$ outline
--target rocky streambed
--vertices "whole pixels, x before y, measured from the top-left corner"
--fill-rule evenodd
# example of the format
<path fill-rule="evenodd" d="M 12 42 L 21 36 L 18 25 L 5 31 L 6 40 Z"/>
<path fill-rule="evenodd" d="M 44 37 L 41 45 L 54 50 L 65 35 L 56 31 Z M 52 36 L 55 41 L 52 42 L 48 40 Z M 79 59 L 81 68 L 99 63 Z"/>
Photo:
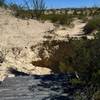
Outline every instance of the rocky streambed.
<path fill-rule="evenodd" d="M 37 75 L 31 76 L 19 76 L 11 78 L 7 78 L 2 82 L 0 84 L 0 100 L 74 100 L 73 95 L 73 93 L 77 91 L 80 88 L 78 87 L 72 86 L 69 81 L 73 76 L 66 74 L 68 75 L 64 74 L 56 74 L 52 75 L 38 76 Z"/>

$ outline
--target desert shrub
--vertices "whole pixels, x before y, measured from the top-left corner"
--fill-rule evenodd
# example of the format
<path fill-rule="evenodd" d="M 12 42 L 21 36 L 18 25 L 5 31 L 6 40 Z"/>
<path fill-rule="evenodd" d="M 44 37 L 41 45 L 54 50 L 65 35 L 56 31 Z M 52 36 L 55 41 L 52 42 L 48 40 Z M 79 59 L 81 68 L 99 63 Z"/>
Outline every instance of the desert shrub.
<path fill-rule="evenodd" d="M 78 15 L 75 17 L 81 20 L 86 23 L 89 19 L 88 18 L 86 15 Z"/>
<path fill-rule="evenodd" d="M 23 19 L 32 19 L 34 17 L 32 12 L 31 11 L 23 10 L 17 10 L 17 13 L 16 11 L 15 16 Z"/>
<path fill-rule="evenodd" d="M 99 55 L 100 49 L 100 33 L 97 33 L 95 39 L 89 40 L 86 38 L 79 38 L 81 39 L 73 38 L 69 38 L 69 40 L 68 41 L 52 40 L 48 41 L 44 41 L 40 49 L 40 51 L 43 50 L 39 53 L 42 55 L 41 60 L 41 65 L 43 62 L 43 65 L 47 65 L 47 67 L 52 69 L 55 73 L 60 72 L 65 72 L 63 73 L 72 72 L 77 72 L 79 73 L 79 77 L 83 80 L 84 80 L 88 83 L 90 81 L 94 84 L 99 84 L 100 81 L 99 80 L 100 61 L 100 53 Z M 48 52 L 49 57 L 47 58 L 44 57 L 45 51 Z"/>
<path fill-rule="evenodd" d="M 60 62 L 59 65 L 59 69 L 61 73 L 65 73 L 68 72 L 73 73 L 74 72 L 74 68 L 73 70 L 72 66 L 69 66 L 62 62 Z"/>
<path fill-rule="evenodd" d="M 55 72 L 65 72 L 63 73 L 70 72 L 74 72 L 75 69 L 72 65 L 73 61 L 71 60 L 75 60 L 73 58 L 74 52 L 75 54 L 74 49 L 74 42 L 73 44 L 71 39 L 68 40 L 70 41 L 62 41 L 58 40 L 60 41 L 55 40 L 45 41 L 43 42 L 42 46 L 39 51 L 39 54 L 38 54 L 42 60 L 41 62 L 44 64 L 42 65 L 44 65 L 48 64 L 47 66 L 53 70 Z M 43 56 L 45 52 L 46 49 L 47 53 L 48 51 L 49 57 L 48 59 L 46 58 L 42 58 L 45 56 Z M 47 63 L 47 60 L 49 62 Z M 43 63 L 46 62 L 46 63 L 45 64 Z M 77 42 L 79 42 L 78 40 Z M 77 64 L 76 65 L 77 67 Z"/>
<path fill-rule="evenodd" d="M 43 20 L 49 20 L 54 23 L 57 23 L 63 25 L 70 25 L 73 19 L 71 15 L 61 14 L 47 14 L 49 15 L 44 15 L 40 18 Z"/>
<path fill-rule="evenodd" d="M 89 34 L 96 30 L 99 30 L 100 28 L 100 16 L 95 16 L 94 18 L 89 21 L 86 25 L 83 30 L 85 34 Z"/>
<path fill-rule="evenodd" d="M 15 4 L 11 4 L 10 7 L 15 13 L 13 14 L 17 17 L 26 19 L 25 18 L 31 19 L 30 18 L 32 18 L 32 19 L 35 18 L 40 19 L 41 17 L 41 15 L 43 15 L 46 8 L 46 6 L 44 0 L 30 0 L 30 2 L 26 0 L 24 1 L 25 5 L 23 6 Z"/>
<path fill-rule="evenodd" d="M 93 98 L 95 100 L 100 100 L 100 91 L 96 91 L 98 92 L 94 93 Z"/>
<path fill-rule="evenodd" d="M 75 93 L 74 96 L 74 100 L 87 100 L 85 94 L 79 91 Z"/>
<path fill-rule="evenodd" d="M 28 10 L 21 6 L 16 4 L 12 4 L 11 3 L 10 8 L 13 12 L 13 15 L 16 17 L 24 19 L 30 19 L 34 17 L 34 12 L 33 14 L 32 10 Z"/>
<path fill-rule="evenodd" d="M 15 2 L 15 4 L 11 4 L 10 7 L 11 11 L 12 9 L 14 13 L 13 13 L 16 17 L 26 19 L 30 19 L 31 17 L 31 19 L 35 18 L 40 19 L 41 17 L 41 15 L 43 15 L 46 8 L 46 6 L 44 0 L 30 0 L 30 2 L 26 0 L 24 1 L 25 5 L 24 6 L 16 4 Z"/>
<path fill-rule="evenodd" d="M 73 72 L 77 72 L 79 76 L 79 79 L 72 79 L 71 82 L 73 84 L 81 84 L 82 86 L 83 82 L 86 86 L 83 91 L 85 91 L 84 94 L 86 97 L 86 99 L 84 99 L 83 95 L 81 90 L 81 93 L 77 96 L 80 96 L 79 99 L 79 100 L 90 100 L 92 99 L 95 92 L 97 92 L 97 90 L 100 90 L 100 32 L 98 32 L 95 36 L 95 38 L 90 40 L 86 38 L 79 38 L 81 39 L 75 38 L 67 38 L 68 40 L 69 41 L 52 40 L 50 40 L 44 41 L 40 49 L 41 50 L 43 50 L 39 53 L 42 55 L 41 60 L 41 65 L 42 63 L 46 65 L 47 65 L 47 67 L 51 69 L 54 73 L 62 73 Z M 44 51 L 46 50 L 48 52 L 49 56 L 50 57 L 46 58 L 43 56 L 45 52 Z M 82 97 L 83 99 L 80 99 Z M 77 98 L 76 100 L 78 100 Z"/>
<path fill-rule="evenodd" d="M 74 93 L 74 100 L 96 100 L 100 100 L 100 99 L 98 99 L 99 97 L 99 92 L 98 92 L 96 87 L 92 85 L 91 86 L 85 85 L 87 86 L 83 86 L 85 87 L 81 90 L 75 92 L 77 93 Z"/>
<path fill-rule="evenodd" d="M 44 1 L 45 0 L 32 0 L 32 7 L 34 14 L 37 19 L 40 19 L 42 15 L 43 15 L 45 10 L 46 10 L 46 5 Z"/>
<path fill-rule="evenodd" d="M 95 84 L 99 87 L 100 87 L 100 69 L 99 69 L 95 72 L 93 72 L 92 77 L 92 83 Z"/>
<path fill-rule="evenodd" d="M 75 79 L 71 79 L 70 82 L 73 86 L 77 85 L 81 85 L 85 84 L 85 82 L 80 80 L 81 79 L 73 78 Z"/>

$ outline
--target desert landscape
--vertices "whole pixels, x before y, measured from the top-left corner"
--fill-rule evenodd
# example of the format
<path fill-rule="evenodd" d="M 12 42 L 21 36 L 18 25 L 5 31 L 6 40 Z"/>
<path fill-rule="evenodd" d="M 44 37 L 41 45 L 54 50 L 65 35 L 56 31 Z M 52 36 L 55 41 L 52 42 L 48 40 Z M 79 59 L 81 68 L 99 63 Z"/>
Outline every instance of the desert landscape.
<path fill-rule="evenodd" d="M 0 0 L 0 100 L 100 100 L 100 6 L 81 7 L 77 8 L 78 7 L 64 8 L 47 8 L 45 0 L 31 0 L 29 3 L 27 0 L 23 0 L 23 2 L 19 2 L 15 1 L 14 2 L 5 0 Z"/>

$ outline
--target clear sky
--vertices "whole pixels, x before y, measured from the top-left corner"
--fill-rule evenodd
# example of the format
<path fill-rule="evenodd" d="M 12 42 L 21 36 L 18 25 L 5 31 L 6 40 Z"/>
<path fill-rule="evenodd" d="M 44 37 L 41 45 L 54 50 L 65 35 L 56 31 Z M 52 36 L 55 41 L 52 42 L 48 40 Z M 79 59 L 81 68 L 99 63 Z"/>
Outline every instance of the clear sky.
<path fill-rule="evenodd" d="M 59 8 L 60 6 L 60 8 L 67 7 L 67 8 L 70 7 L 87 7 L 96 6 L 100 6 L 100 0 L 45 0 L 47 5 L 50 7 L 56 8 L 55 7 Z"/>
<path fill-rule="evenodd" d="M 62 8 L 75 7 L 85 7 L 98 6 L 100 7 L 100 0 L 43 0 L 45 1 L 48 8 Z M 21 3 L 25 0 L 8 0 L 6 1 L 13 2 L 17 2 Z"/>

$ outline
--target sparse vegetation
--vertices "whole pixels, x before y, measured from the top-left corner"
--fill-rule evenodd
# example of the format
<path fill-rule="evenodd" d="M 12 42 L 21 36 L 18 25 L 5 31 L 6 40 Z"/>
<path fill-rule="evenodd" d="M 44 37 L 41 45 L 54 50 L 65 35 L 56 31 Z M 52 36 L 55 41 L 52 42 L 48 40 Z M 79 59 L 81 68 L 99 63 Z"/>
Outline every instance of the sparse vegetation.
<path fill-rule="evenodd" d="M 99 12 L 100 14 L 100 8 L 94 8 L 88 9 L 90 8 L 78 9 L 74 9 L 74 11 L 69 14 L 68 12 L 69 11 L 65 9 L 65 13 L 64 13 L 60 11 L 59 13 L 55 10 L 46 10 L 46 8 L 45 4 L 43 0 L 32 0 L 32 8 L 31 10 L 27 2 L 25 3 L 27 6 L 27 8 L 17 5 L 16 4 L 10 5 L 10 9 L 13 10 L 13 13 L 16 17 L 24 19 L 31 19 L 35 18 L 41 20 L 49 20 L 54 23 L 56 23 L 62 25 L 70 25 L 74 18 L 82 19 L 83 21 L 87 22 L 87 23 L 83 30 L 85 34 L 85 35 L 93 33 L 95 30 L 96 32 L 94 39 L 87 39 L 87 37 L 75 38 L 66 38 L 67 41 L 54 40 L 52 37 L 53 36 L 43 36 L 48 39 L 45 42 L 44 40 L 40 49 L 39 47 L 39 50 L 38 55 L 41 59 L 37 61 L 32 61 L 31 63 L 36 66 L 41 66 L 49 68 L 54 72 L 52 73 L 73 73 L 77 72 L 78 74 L 78 79 L 77 77 L 74 79 L 70 80 L 70 83 L 74 85 L 85 85 L 85 91 L 82 95 L 82 92 L 79 91 L 79 92 L 75 94 L 75 99 L 78 100 L 90 100 L 93 98 L 95 98 L 95 100 L 99 100 L 100 98 L 100 52 L 100 17 Z M 13 54 L 14 54 L 15 58 L 19 58 L 18 57 L 23 49 L 15 47 L 11 49 Z M 23 73 L 12 68 L 8 70 L 16 76 L 21 75 L 28 75 L 25 73 Z M 0 63 L 3 63 L 5 59 L 5 58 L 2 52 L 0 52 Z M 5 5 L 5 1 L 4 0 L 0 0 L 0 6 L 4 6 Z M 89 20 L 88 17 L 89 17 L 93 18 Z M 87 97 L 84 98 L 83 94 Z M 48 56 L 44 56 L 47 54 L 48 54 Z M 51 13 L 48 12 L 51 11 Z M 33 47 L 30 48 L 33 49 Z"/>
<path fill-rule="evenodd" d="M 47 14 L 49 15 L 44 15 L 40 18 L 43 20 L 49 20 L 54 23 L 57 23 L 63 25 L 70 25 L 73 20 L 73 17 L 71 15 L 61 14 Z"/>
<path fill-rule="evenodd" d="M 50 68 L 51 68 L 54 73 L 63 73 L 72 72 L 70 73 L 78 72 L 79 76 L 79 79 L 74 79 L 70 81 L 74 84 L 78 84 L 82 85 L 83 83 L 87 86 L 88 85 L 90 86 L 85 89 L 87 89 L 86 92 L 88 93 L 84 94 L 87 96 L 87 100 L 91 100 L 91 99 L 96 91 L 100 88 L 100 83 L 99 79 L 100 75 L 100 54 L 99 56 L 100 48 L 100 32 L 98 32 L 95 37 L 95 39 L 92 39 L 90 40 L 86 38 L 79 38 L 81 39 L 73 38 L 68 38 L 70 39 L 66 42 L 67 41 L 59 41 L 53 40 L 45 41 L 43 44 L 43 48 L 39 49 L 41 50 L 42 49 L 41 55 L 45 54 L 45 49 L 48 52 L 49 56 L 49 58 L 41 58 L 41 66 L 42 64 L 44 65 Z M 95 87 L 96 89 L 93 91 L 92 91 Z M 36 65 L 36 63 L 40 64 L 37 62 L 35 62 Z M 84 100 L 83 98 L 82 100 Z"/>
<path fill-rule="evenodd" d="M 19 18 L 26 19 L 30 19 L 34 18 L 34 14 L 33 14 L 32 10 L 25 10 L 24 7 L 21 6 L 16 4 L 12 4 L 11 3 L 10 8 L 13 12 L 13 15 Z"/>
<path fill-rule="evenodd" d="M 43 15 L 45 10 L 46 10 L 46 5 L 44 1 L 45 0 L 32 0 L 32 4 L 33 10 L 34 13 L 36 18 L 38 19 L 42 17 L 40 16 Z"/>
<path fill-rule="evenodd" d="M 100 100 L 100 91 L 96 91 L 98 92 L 94 93 L 93 99 L 96 100 Z"/>
<path fill-rule="evenodd" d="M 90 34 L 94 31 L 99 31 L 100 29 L 100 16 L 96 16 L 94 17 L 90 20 L 89 21 L 84 28 L 84 30 L 82 30 L 86 33 L 84 34 Z"/>
<path fill-rule="evenodd" d="M 13 14 L 17 17 L 24 19 L 34 19 L 32 18 L 40 19 L 42 15 L 43 15 L 45 10 L 46 10 L 46 6 L 44 0 L 31 0 L 30 2 L 26 0 L 24 1 L 25 3 L 25 7 L 21 6 L 22 5 L 12 4 L 10 5 L 11 11 L 12 9 L 15 13 Z M 31 7 L 29 6 L 32 5 Z M 30 3 L 32 4 L 29 4 Z"/>

